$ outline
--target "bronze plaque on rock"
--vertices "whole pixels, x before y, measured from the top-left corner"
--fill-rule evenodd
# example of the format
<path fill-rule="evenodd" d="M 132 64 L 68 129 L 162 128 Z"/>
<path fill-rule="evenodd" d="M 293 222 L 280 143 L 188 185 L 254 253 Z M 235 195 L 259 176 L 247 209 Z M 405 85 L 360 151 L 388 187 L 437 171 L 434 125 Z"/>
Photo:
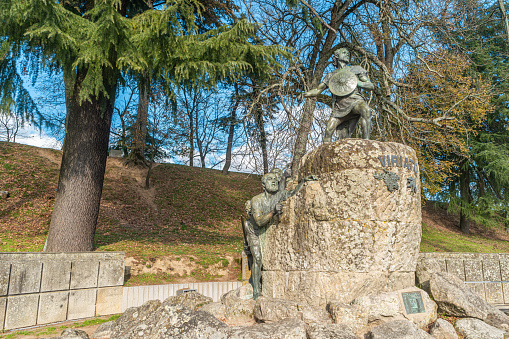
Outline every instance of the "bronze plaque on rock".
<path fill-rule="evenodd" d="M 422 298 L 422 296 L 420 292 L 416 291 L 417 292 L 406 292 L 402 293 L 402 297 L 405 308 L 407 314 L 424 313 L 425 313 L 425 310 Z"/>

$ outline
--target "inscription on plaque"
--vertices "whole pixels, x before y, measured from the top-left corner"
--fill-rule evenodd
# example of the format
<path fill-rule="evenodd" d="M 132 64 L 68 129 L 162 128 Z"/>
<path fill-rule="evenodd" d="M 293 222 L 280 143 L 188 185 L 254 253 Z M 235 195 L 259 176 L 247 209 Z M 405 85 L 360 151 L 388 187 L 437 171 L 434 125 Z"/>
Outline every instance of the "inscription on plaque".
<path fill-rule="evenodd" d="M 405 308 L 407 314 L 424 313 L 425 311 L 421 293 L 419 292 L 405 292 L 401 294 Z"/>

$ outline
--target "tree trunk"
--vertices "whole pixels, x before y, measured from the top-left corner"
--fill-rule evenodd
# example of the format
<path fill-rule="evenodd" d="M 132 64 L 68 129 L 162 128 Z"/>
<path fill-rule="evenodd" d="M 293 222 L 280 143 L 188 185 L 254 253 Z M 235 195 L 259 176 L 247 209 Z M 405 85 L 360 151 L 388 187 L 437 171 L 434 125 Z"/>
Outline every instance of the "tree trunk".
<path fill-rule="evenodd" d="M 460 228 L 463 233 L 469 234 L 470 221 L 468 219 L 466 215 L 466 209 L 468 208 L 468 204 L 470 200 L 469 185 L 469 178 L 468 165 L 464 165 L 462 171 L 460 175 L 460 186 L 461 198 L 460 221 Z"/>
<path fill-rule="evenodd" d="M 239 104 L 238 91 L 238 85 L 239 84 L 235 83 L 235 103 L 232 107 L 230 114 L 228 140 L 226 152 L 225 164 L 222 170 L 223 176 L 228 174 L 232 159 L 232 152 L 234 133 L 235 131 L 236 113 Z"/>
<path fill-rule="evenodd" d="M 263 113 L 259 107 L 258 108 L 256 112 L 256 124 L 258 128 L 260 134 L 259 141 L 262 154 L 263 166 L 264 174 L 267 174 L 269 172 L 268 165 L 267 143 L 267 138 L 266 133 L 264 128 Z"/>
<path fill-rule="evenodd" d="M 148 167 L 148 163 L 145 157 L 145 147 L 147 135 L 147 125 L 148 117 L 149 99 L 150 81 L 147 79 L 143 79 L 139 81 L 139 95 L 136 121 L 133 127 L 132 134 L 132 140 L 131 151 L 125 162 L 125 165 L 132 166 L 137 166 Z"/>
<path fill-rule="evenodd" d="M 193 159 L 194 161 L 194 128 L 193 119 L 193 115 L 192 111 L 189 115 L 190 122 L 189 141 L 190 145 L 189 156 L 189 166 L 192 167 L 194 166 Z"/>
<path fill-rule="evenodd" d="M 292 176 L 296 176 L 300 163 L 300 161 L 306 152 L 306 147 L 308 140 L 308 136 L 311 129 L 312 124 L 314 116 L 314 110 L 316 106 L 316 98 L 307 98 L 305 101 L 303 110 L 298 129 L 297 134 L 292 162 L 291 170 Z"/>
<path fill-rule="evenodd" d="M 78 72 L 72 91 L 67 93 L 66 98 L 67 109 L 66 128 L 57 194 L 54 207 L 45 251 L 52 252 L 92 251 L 105 171 L 109 139 L 111 120 L 114 106 L 115 84 L 105 84 L 109 90 L 110 100 L 103 95 L 91 97 L 80 104 L 79 95 L 85 72 Z M 112 74 L 105 74 L 105 79 L 112 79 Z M 65 88 L 69 88 L 67 80 Z"/>
<path fill-rule="evenodd" d="M 503 0 L 498 0 L 499 8 L 501 12 L 502 18 L 504 22 L 504 28 L 506 35 L 506 52 L 509 53 L 509 20 L 508 20 Z"/>

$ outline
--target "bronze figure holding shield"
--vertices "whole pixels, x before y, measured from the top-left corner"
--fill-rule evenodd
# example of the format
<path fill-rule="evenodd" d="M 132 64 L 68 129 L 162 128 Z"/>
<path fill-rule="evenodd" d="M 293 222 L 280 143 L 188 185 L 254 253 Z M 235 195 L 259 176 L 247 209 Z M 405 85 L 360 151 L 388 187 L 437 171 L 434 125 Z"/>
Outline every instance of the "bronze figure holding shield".
<path fill-rule="evenodd" d="M 333 58 L 333 64 L 337 69 L 331 73 L 327 74 L 318 87 L 309 91 L 304 94 L 305 97 L 309 97 L 316 96 L 328 88 L 332 94 L 332 113 L 327 123 L 326 129 L 324 137 L 324 142 L 331 142 L 335 130 L 338 130 L 338 138 L 342 139 L 351 137 L 358 123 L 361 122 L 362 132 L 362 137 L 369 140 L 371 129 L 371 110 L 357 89 L 361 88 L 372 91 L 374 87 L 367 75 L 367 71 L 360 66 L 348 66 L 350 55 L 349 50 L 342 48 L 335 51 Z"/>

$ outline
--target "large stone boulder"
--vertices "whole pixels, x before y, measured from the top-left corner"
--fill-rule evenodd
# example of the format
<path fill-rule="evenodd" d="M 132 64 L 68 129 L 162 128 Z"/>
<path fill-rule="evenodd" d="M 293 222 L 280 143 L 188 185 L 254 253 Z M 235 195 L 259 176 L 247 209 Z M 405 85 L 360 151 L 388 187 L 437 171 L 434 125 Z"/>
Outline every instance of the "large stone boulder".
<path fill-rule="evenodd" d="M 210 313 L 220 320 L 226 320 L 225 315 L 226 308 L 225 305 L 219 302 L 215 302 L 204 305 L 200 308 L 199 309 L 199 310 L 204 311 Z"/>
<path fill-rule="evenodd" d="M 91 339 L 108 339 L 110 338 L 112 334 L 112 330 L 114 325 L 114 321 L 110 321 L 108 322 L 102 323 L 94 332 L 92 336 L 91 335 Z"/>
<path fill-rule="evenodd" d="M 349 327 L 343 324 L 311 324 L 307 330 L 308 339 L 357 339 L 357 337 Z"/>
<path fill-rule="evenodd" d="M 456 321 L 455 327 L 458 332 L 463 335 L 465 339 L 504 339 L 505 332 L 478 319 L 472 318 L 464 318 Z"/>
<path fill-rule="evenodd" d="M 434 339 L 431 335 L 420 329 L 413 323 L 409 321 L 405 320 L 397 320 L 385 323 L 374 328 L 370 331 L 366 337 L 370 339 Z"/>
<path fill-rule="evenodd" d="M 415 152 L 409 147 L 399 144 L 357 139 L 346 139 L 331 143 L 326 143 L 306 155 L 301 164 L 298 177 L 313 175 L 318 176 L 318 181 L 309 182 L 294 196 L 287 200 L 278 226 L 271 226 L 261 232 L 263 271 L 262 294 L 267 297 L 302 301 L 314 306 L 325 307 L 330 300 L 337 300 L 347 304 L 360 296 L 414 286 L 416 264 L 421 235 L 420 183 Z"/>
<path fill-rule="evenodd" d="M 197 292 L 193 291 L 193 292 L 182 293 L 182 294 L 175 296 L 171 296 L 164 301 L 169 304 L 178 305 L 182 305 L 188 308 L 188 309 L 195 310 L 203 306 L 213 302 L 213 299 L 205 296 Z"/>
<path fill-rule="evenodd" d="M 222 295 L 221 298 L 221 302 L 225 307 L 224 317 L 230 325 L 250 324 L 254 324 L 254 314 L 255 300 L 252 299 L 252 285 L 247 284 Z"/>
<path fill-rule="evenodd" d="M 276 322 L 288 318 L 298 318 L 302 320 L 307 324 L 316 323 L 332 323 L 329 313 L 324 309 L 318 308 L 314 308 L 306 304 L 300 304 L 297 302 L 289 300 L 261 297 L 256 300 L 254 311 L 254 316 L 257 321 L 267 323 Z"/>
<path fill-rule="evenodd" d="M 306 328 L 306 324 L 299 319 L 293 318 L 288 318 L 277 322 L 258 324 L 251 326 L 239 326 L 231 327 L 230 330 L 228 339 L 307 339 Z"/>
<path fill-rule="evenodd" d="M 358 333 L 360 332 L 368 326 L 368 313 L 367 309 L 359 305 L 349 305 L 333 300 L 328 303 L 327 308 L 335 324 L 342 324 L 348 326 L 353 332 Z"/>
<path fill-rule="evenodd" d="M 139 307 L 128 309 L 121 317 L 117 319 L 112 327 L 111 334 L 111 339 L 132 339 L 136 338 L 153 339 L 189 339 L 208 338 L 227 339 L 228 335 L 229 327 L 209 313 L 201 311 L 194 311 L 180 304 L 174 305 L 171 299 L 162 303 L 159 301 L 150 301 Z"/>
<path fill-rule="evenodd" d="M 431 300 L 429 296 L 426 292 L 415 287 L 406 288 L 406 289 L 390 292 L 384 292 L 361 297 L 357 298 L 353 303 L 365 309 L 368 315 L 368 322 L 381 323 L 397 320 L 409 320 L 416 324 L 419 328 L 424 329 L 431 323 L 437 319 L 437 304 Z M 402 296 L 404 293 L 419 293 L 422 299 L 424 312 L 414 313 L 409 313 L 406 311 Z"/>
<path fill-rule="evenodd" d="M 417 261 L 416 272 L 416 285 L 428 293 L 432 293 L 430 291 L 430 280 L 433 274 L 436 273 L 443 272 L 442 268 L 438 260 L 433 258 L 428 258 L 422 255 L 421 255 Z"/>
<path fill-rule="evenodd" d="M 458 339 L 458 335 L 453 325 L 447 321 L 443 319 L 439 318 L 430 326 L 430 333 L 434 339 Z"/>
<path fill-rule="evenodd" d="M 88 335 L 85 331 L 76 329 L 67 328 L 61 333 L 60 337 L 54 338 L 52 339 L 89 339 Z"/>
<path fill-rule="evenodd" d="M 462 281 L 454 275 L 446 273 L 434 273 L 430 281 L 430 287 L 433 298 L 439 307 L 439 311 L 451 316 L 475 318 L 482 320 L 489 324 L 505 331 L 509 330 L 509 317 L 481 298 Z"/>

